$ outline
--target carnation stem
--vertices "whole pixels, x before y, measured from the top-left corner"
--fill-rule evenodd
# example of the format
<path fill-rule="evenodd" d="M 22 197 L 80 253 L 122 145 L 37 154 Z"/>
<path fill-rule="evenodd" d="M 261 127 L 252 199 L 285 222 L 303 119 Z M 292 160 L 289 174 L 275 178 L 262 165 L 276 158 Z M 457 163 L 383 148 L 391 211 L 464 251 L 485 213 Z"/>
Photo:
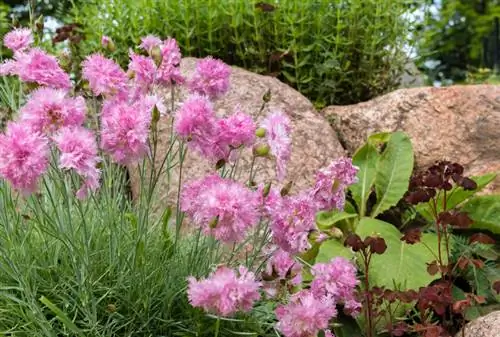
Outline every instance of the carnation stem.
<path fill-rule="evenodd" d="M 219 336 L 220 326 L 220 318 L 218 317 L 215 324 L 215 330 L 214 337 L 218 337 Z"/>

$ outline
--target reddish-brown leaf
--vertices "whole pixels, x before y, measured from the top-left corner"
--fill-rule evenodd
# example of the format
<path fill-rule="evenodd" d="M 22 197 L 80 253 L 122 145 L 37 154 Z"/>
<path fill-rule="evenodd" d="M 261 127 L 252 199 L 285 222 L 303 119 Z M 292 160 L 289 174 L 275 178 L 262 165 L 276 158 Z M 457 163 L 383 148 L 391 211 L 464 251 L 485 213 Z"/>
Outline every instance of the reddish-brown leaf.
<path fill-rule="evenodd" d="M 434 275 L 438 273 L 439 271 L 439 267 L 437 261 L 432 261 L 432 262 L 427 264 L 427 270 L 430 275 Z"/>
<path fill-rule="evenodd" d="M 475 242 L 481 243 L 484 244 L 495 244 L 495 240 L 489 236 L 483 233 L 475 233 L 470 237 L 469 242 L 471 244 Z"/>
<path fill-rule="evenodd" d="M 408 230 L 407 230 L 402 237 L 401 240 L 409 244 L 414 244 L 420 242 L 420 241 L 422 234 L 420 228 L 416 228 Z"/>

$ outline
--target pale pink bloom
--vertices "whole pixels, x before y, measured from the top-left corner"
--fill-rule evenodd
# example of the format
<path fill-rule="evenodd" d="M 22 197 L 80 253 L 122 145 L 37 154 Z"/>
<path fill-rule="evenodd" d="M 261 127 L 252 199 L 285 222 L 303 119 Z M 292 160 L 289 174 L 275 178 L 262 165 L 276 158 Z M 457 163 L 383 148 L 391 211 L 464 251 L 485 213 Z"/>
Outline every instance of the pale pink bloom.
<path fill-rule="evenodd" d="M 106 101 L 102 109 L 101 128 L 101 146 L 103 150 L 110 154 L 114 161 L 121 164 L 130 164 L 136 162 L 144 157 L 149 152 L 148 139 L 152 105 L 143 100 L 136 101 L 132 104 L 118 100 Z"/>
<path fill-rule="evenodd" d="M 161 39 L 153 35 L 148 35 L 148 36 L 141 38 L 141 42 L 140 47 L 149 53 L 151 53 L 152 48 L 159 46 L 163 43 Z"/>
<path fill-rule="evenodd" d="M 96 96 L 100 95 L 113 96 L 119 94 L 123 94 L 127 89 L 127 75 L 114 61 L 105 57 L 100 54 L 92 54 L 83 62 L 82 77 L 88 81 L 91 89 Z"/>
<path fill-rule="evenodd" d="M 160 96 L 155 94 L 151 94 L 144 97 L 144 101 L 147 107 L 150 107 L 151 111 L 155 106 L 157 108 L 161 116 L 166 115 L 167 113 L 167 109 L 163 100 Z"/>
<path fill-rule="evenodd" d="M 6 133 L 0 135 L 0 178 L 7 180 L 11 184 L 13 188 L 27 194 L 33 193 L 37 189 L 39 178 L 46 172 L 48 165 L 49 146 L 48 139 L 41 134 L 32 130 L 29 126 L 24 123 L 18 122 L 10 122 L 7 127 Z"/>
<path fill-rule="evenodd" d="M 291 196 L 287 196 L 280 201 L 273 204 L 273 208 L 269 210 L 271 214 L 271 228 L 274 242 L 284 250 L 290 253 L 301 253 L 307 251 L 311 246 L 309 239 L 309 233 L 317 229 L 315 222 L 315 216 L 318 208 L 307 193 L 300 193 L 302 194 Z"/>
<path fill-rule="evenodd" d="M 157 73 L 157 80 L 165 85 L 170 85 L 173 83 L 182 84 L 185 80 L 181 74 L 179 65 L 182 57 L 179 47 L 176 40 L 172 38 L 167 38 L 160 47 L 161 51 L 162 60 Z"/>
<path fill-rule="evenodd" d="M 207 312 L 222 316 L 229 316 L 239 312 L 247 312 L 251 310 L 255 301 L 260 299 L 259 289 L 261 284 L 255 280 L 255 275 L 244 267 L 240 266 L 237 273 L 233 270 L 226 267 L 220 267 L 207 279 L 197 280 L 193 277 L 188 277 L 188 288 L 187 292 L 189 300 L 192 306 L 202 308 Z"/>
<path fill-rule="evenodd" d="M 343 210 L 345 202 L 345 191 L 348 186 L 356 182 L 356 176 L 358 168 L 352 165 L 352 160 L 349 158 L 342 158 L 332 162 L 330 165 L 319 170 L 316 175 L 316 181 L 315 186 L 312 191 L 312 196 L 317 203 L 320 210 L 328 210 L 334 208 L 339 210 Z"/>
<path fill-rule="evenodd" d="M 18 28 L 11 31 L 4 36 L 4 45 L 8 48 L 15 52 L 21 51 L 27 49 L 32 45 L 34 41 L 32 33 L 30 29 L 26 28 Z"/>
<path fill-rule="evenodd" d="M 78 198 L 82 199 L 86 197 L 90 191 L 96 191 L 99 187 L 100 170 L 96 167 L 99 161 L 97 145 L 94 134 L 90 131 L 80 126 L 63 127 L 54 138 L 55 143 L 60 151 L 59 167 L 63 169 L 72 169 L 83 178 L 84 182 L 76 194 Z"/>
<path fill-rule="evenodd" d="M 25 53 L 17 53 L 14 55 L 15 59 L 15 64 L 10 66 L 10 73 L 19 76 L 20 80 L 26 82 L 33 82 L 42 85 L 54 88 L 68 89 L 72 87 L 68 74 L 63 71 L 55 57 L 47 54 L 38 48 L 34 48 Z"/>
<path fill-rule="evenodd" d="M 317 263 L 312 267 L 311 272 L 314 278 L 311 284 L 311 290 L 314 295 L 319 298 L 326 296 L 332 297 L 337 303 L 349 303 L 349 309 L 358 309 L 362 306 L 355 301 L 355 293 L 356 287 L 359 283 L 356 277 L 356 267 L 346 259 L 342 257 L 335 257 L 328 263 Z"/>
<path fill-rule="evenodd" d="M 293 256 L 289 253 L 281 249 L 277 249 L 269 260 L 266 266 L 265 272 L 269 275 L 274 275 L 280 279 L 286 279 L 292 276 L 300 275 L 302 269 L 302 265 L 293 259 Z"/>
<path fill-rule="evenodd" d="M 15 75 L 16 73 L 16 61 L 14 60 L 7 60 L 0 64 L 0 76 Z"/>
<path fill-rule="evenodd" d="M 219 240 L 229 243 L 241 241 L 246 235 L 248 231 L 258 223 L 259 219 L 258 207 L 259 197 L 256 193 L 240 183 L 229 179 L 224 179 L 216 175 L 211 175 L 199 180 L 197 180 L 185 185 L 181 195 L 181 208 L 205 234 L 212 235 Z"/>
<path fill-rule="evenodd" d="M 66 91 L 60 89 L 44 88 L 40 88 L 33 92 L 26 104 L 20 109 L 20 118 L 35 130 L 41 132 L 46 132 L 50 133 L 63 126 L 78 126 L 82 125 L 85 119 L 86 110 L 86 106 L 84 98 L 80 96 L 75 98 L 68 97 Z"/>
<path fill-rule="evenodd" d="M 256 127 L 252 117 L 244 113 L 237 107 L 235 113 L 225 118 L 219 120 L 218 126 L 219 142 L 224 145 L 233 149 L 243 146 L 249 147 L 253 145 L 256 137 L 255 135 Z"/>
<path fill-rule="evenodd" d="M 156 67 L 153 60 L 149 57 L 144 56 L 140 55 L 130 52 L 129 71 L 133 72 L 134 76 L 133 82 L 136 93 L 140 94 L 144 94 L 148 92 L 151 88 L 155 81 L 156 71 Z"/>
<path fill-rule="evenodd" d="M 287 115 L 280 111 L 275 111 L 270 114 L 262 121 L 261 126 L 266 130 L 266 134 L 265 138 L 270 147 L 271 154 L 275 156 L 277 167 L 277 178 L 281 181 L 286 177 L 286 166 L 291 156 L 291 140 L 290 136 L 291 130 L 291 122 Z"/>
<path fill-rule="evenodd" d="M 332 331 L 328 329 L 324 331 L 324 337 L 335 337 L 335 336 L 332 332 Z"/>
<path fill-rule="evenodd" d="M 103 35 L 101 39 L 101 45 L 105 48 L 107 48 L 112 41 L 112 39 L 108 36 Z"/>
<path fill-rule="evenodd" d="M 316 336 L 320 331 L 328 328 L 329 322 L 333 317 L 336 317 L 337 313 L 333 299 L 326 297 L 319 299 L 307 290 L 303 290 L 291 296 L 289 304 L 279 306 L 275 311 L 278 321 L 276 328 L 286 337 L 309 337 Z"/>
<path fill-rule="evenodd" d="M 209 96 L 212 99 L 218 98 L 226 93 L 229 88 L 229 77 L 231 73 L 231 67 L 220 60 L 211 57 L 207 57 L 197 62 L 195 72 L 188 84 L 190 91 Z"/>

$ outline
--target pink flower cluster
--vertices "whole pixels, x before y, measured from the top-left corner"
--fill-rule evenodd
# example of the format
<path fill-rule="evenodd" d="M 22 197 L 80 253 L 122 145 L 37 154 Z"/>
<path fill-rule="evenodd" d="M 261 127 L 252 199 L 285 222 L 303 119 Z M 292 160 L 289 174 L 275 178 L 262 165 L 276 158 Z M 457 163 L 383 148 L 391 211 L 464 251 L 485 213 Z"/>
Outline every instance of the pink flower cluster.
<path fill-rule="evenodd" d="M 198 226 L 202 229 L 205 234 L 212 235 L 219 240 L 226 242 L 234 242 L 241 241 L 245 236 L 249 229 L 256 225 L 259 220 L 258 206 L 259 198 L 258 194 L 239 183 L 228 179 L 224 179 L 216 175 L 211 175 L 199 180 L 197 180 L 185 185 L 181 195 L 181 209 L 189 215 Z"/>
<path fill-rule="evenodd" d="M 259 289 L 261 285 L 260 282 L 255 281 L 255 275 L 244 267 L 240 266 L 237 273 L 233 270 L 226 267 L 219 267 L 209 278 L 201 280 L 197 280 L 193 277 L 188 278 L 188 297 L 190 302 L 193 306 L 202 308 L 208 312 L 223 316 L 229 316 L 239 311 L 246 312 L 251 310 L 255 301 L 260 299 Z"/>
<path fill-rule="evenodd" d="M 220 160 L 231 161 L 232 157 L 233 151 L 241 146 L 251 146 L 255 140 L 255 133 L 256 127 L 251 117 L 243 113 L 236 106 L 236 112 L 228 117 L 224 118 L 218 118 L 215 114 L 212 104 L 208 97 L 192 93 L 177 112 L 175 118 L 175 123 L 174 127 L 177 134 L 188 141 L 188 146 L 207 158 L 215 162 Z"/>
<path fill-rule="evenodd" d="M 190 91 L 196 93 L 205 95 L 212 99 L 215 99 L 225 94 L 229 88 L 229 77 L 231 72 L 231 68 L 223 62 L 219 60 L 208 57 L 197 62 L 195 72 L 188 84 Z"/>
<path fill-rule="evenodd" d="M 126 73 L 114 61 L 107 58 L 100 54 L 95 54 L 88 56 L 82 65 L 82 77 L 88 81 L 91 89 L 95 95 L 103 95 L 107 97 L 111 97 L 120 94 L 124 94 L 127 89 L 127 81 L 128 79 Z"/>
<path fill-rule="evenodd" d="M 291 123 L 287 115 L 280 111 L 274 111 L 262 121 L 261 125 L 266 131 L 265 138 L 270 147 L 271 153 L 275 156 L 277 168 L 276 168 L 278 180 L 282 181 L 286 175 L 286 165 L 291 156 L 291 140 L 290 136 L 291 130 Z"/>
<path fill-rule="evenodd" d="M 24 28 L 19 28 L 7 33 L 4 37 L 4 45 L 8 48 L 15 52 L 21 51 L 27 49 L 32 45 L 34 41 L 33 36 L 30 29 Z"/>

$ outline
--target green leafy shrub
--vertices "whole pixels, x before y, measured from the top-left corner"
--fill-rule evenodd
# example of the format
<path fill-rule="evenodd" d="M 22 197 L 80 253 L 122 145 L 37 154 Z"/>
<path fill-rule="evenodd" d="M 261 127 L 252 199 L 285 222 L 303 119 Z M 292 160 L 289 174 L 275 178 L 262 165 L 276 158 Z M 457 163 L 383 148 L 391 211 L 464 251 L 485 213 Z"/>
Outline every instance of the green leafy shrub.
<path fill-rule="evenodd" d="M 83 43 L 87 52 L 99 48 L 102 34 L 107 35 L 114 40 L 118 48 L 116 55 L 123 66 L 128 62 L 128 48 L 137 45 L 139 35 L 156 34 L 161 37 L 175 36 L 185 55 L 199 57 L 212 55 L 229 63 L 260 73 L 277 75 L 280 79 L 290 84 L 320 106 L 332 104 L 349 104 L 367 100 L 395 88 L 405 63 L 404 46 L 410 44 L 408 31 L 412 23 L 404 14 L 407 10 L 406 0 L 357 0 L 353 1 L 329 0 L 295 0 L 271 1 L 267 4 L 253 0 L 226 0 L 222 1 L 206 0 L 168 1 L 139 0 L 103 1 L 91 0 L 80 4 L 73 9 L 73 21 L 83 24 L 86 39 Z"/>

